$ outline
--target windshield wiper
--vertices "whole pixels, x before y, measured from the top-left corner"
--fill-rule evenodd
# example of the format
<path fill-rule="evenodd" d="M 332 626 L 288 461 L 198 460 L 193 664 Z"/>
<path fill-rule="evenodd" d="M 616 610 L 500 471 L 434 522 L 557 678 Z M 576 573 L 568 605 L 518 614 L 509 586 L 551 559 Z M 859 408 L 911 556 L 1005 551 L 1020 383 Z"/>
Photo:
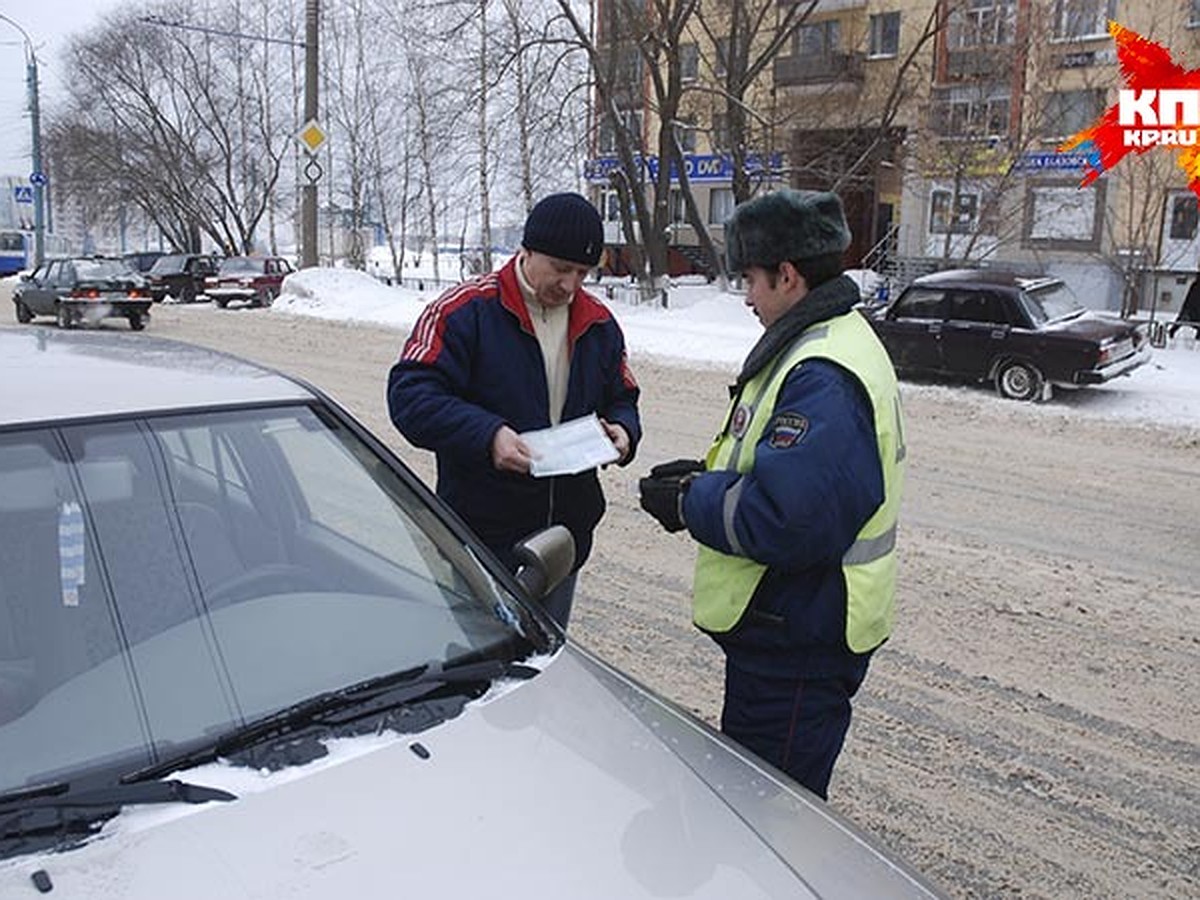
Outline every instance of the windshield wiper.
<path fill-rule="evenodd" d="M 227 802 L 237 799 L 236 795 L 223 790 L 173 780 L 130 784 L 113 783 L 90 788 L 72 789 L 70 782 L 55 782 L 0 793 L 0 857 L 79 841 L 91 835 L 128 805 L 173 803 L 199 804 L 216 801 Z"/>
<path fill-rule="evenodd" d="M 177 802 L 188 803 L 235 800 L 237 796 L 226 791 L 176 780 L 166 781 L 154 781 L 141 784 L 114 783 L 85 789 L 72 789 L 69 782 L 56 782 L 8 791 L 0 794 L 0 817 L 13 808 L 22 811 L 39 808 L 66 809 Z M 9 820 L 0 818 L 0 828 Z"/>
<path fill-rule="evenodd" d="M 287 737 L 316 725 L 327 726 L 341 725 L 400 706 L 428 699 L 459 695 L 482 695 L 488 684 L 500 677 L 527 679 L 539 673 L 537 668 L 497 659 L 448 666 L 436 661 L 398 672 L 379 676 L 333 691 L 322 693 L 264 717 L 224 732 L 190 749 L 124 775 L 119 779 L 123 785 L 148 781 L 177 770 L 213 761 L 266 742 Z"/>

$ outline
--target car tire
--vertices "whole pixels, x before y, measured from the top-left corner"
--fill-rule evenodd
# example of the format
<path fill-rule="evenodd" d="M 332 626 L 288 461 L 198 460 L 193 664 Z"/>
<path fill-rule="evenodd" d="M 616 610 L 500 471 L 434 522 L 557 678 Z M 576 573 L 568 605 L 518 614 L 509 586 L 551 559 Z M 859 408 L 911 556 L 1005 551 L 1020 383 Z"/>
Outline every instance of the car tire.
<path fill-rule="evenodd" d="M 998 393 L 1004 398 L 1022 401 L 1033 401 L 1042 398 L 1045 386 L 1044 376 L 1037 367 L 1025 361 L 1010 360 L 1000 364 L 995 377 L 995 382 Z"/>
<path fill-rule="evenodd" d="M 22 324 L 28 324 L 32 322 L 34 317 L 32 312 L 25 303 L 20 300 L 14 300 L 16 320 Z"/>
<path fill-rule="evenodd" d="M 60 302 L 56 306 L 56 321 L 59 328 L 64 329 L 73 329 L 76 323 L 76 319 L 70 307 Z"/>
<path fill-rule="evenodd" d="M 178 300 L 180 303 L 189 304 L 195 302 L 196 296 L 195 286 L 189 284 L 184 284 L 181 289 Z"/>
<path fill-rule="evenodd" d="M 129 313 L 127 317 L 129 324 L 131 330 L 136 331 L 144 330 L 146 326 L 145 318 L 143 314 L 135 312 L 133 313 Z"/>
<path fill-rule="evenodd" d="M 270 291 L 265 289 L 261 289 L 256 292 L 252 302 L 252 306 L 265 308 L 270 306 L 272 302 L 272 297 Z"/>
<path fill-rule="evenodd" d="M 228 300 L 225 298 L 215 298 L 213 301 L 218 308 L 223 309 L 227 307 Z"/>

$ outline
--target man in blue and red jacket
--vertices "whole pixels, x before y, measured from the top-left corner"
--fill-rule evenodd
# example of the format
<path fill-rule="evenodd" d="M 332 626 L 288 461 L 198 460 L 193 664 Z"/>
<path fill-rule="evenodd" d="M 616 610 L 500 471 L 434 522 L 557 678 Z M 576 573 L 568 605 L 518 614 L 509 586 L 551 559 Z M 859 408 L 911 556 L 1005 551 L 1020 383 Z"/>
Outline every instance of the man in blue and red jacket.
<path fill-rule="evenodd" d="M 639 389 L 628 366 L 623 335 L 611 312 L 581 286 L 603 250 L 603 226 L 598 212 L 583 196 L 567 193 L 543 197 L 526 218 L 521 251 L 499 270 L 455 286 L 427 307 L 418 320 L 389 376 L 388 401 L 392 421 L 409 442 L 437 454 L 437 491 L 509 568 L 515 567 L 514 544 L 552 523 L 567 526 L 576 542 L 575 571 L 543 600 L 548 611 L 564 629 L 568 622 L 578 570 L 590 554 L 593 532 L 606 507 L 596 469 L 573 475 L 539 478 L 530 475 L 531 451 L 519 435 L 595 413 L 618 452 L 618 464 L 631 462 L 642 433 L 637 405 Z"/>

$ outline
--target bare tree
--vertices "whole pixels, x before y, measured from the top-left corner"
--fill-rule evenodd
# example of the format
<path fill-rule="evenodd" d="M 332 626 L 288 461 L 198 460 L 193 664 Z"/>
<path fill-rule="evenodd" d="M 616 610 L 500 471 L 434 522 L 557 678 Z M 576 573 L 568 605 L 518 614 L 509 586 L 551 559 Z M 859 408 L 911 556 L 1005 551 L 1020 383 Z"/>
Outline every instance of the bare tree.
<path fill-rule="evenodd" d="M 287 143 L 265 126 L 272 72 L 249 79 L 239 95 L 231 63 L 242 51 L 239 40 L 209 33 L 198 39 L 193 33 L 151 26 L 132 16 L 110 18 L 101 29 L 72 44 L 68 59 L 70 102 L 54 126 L 61 134 L 94 134 L 99 141 L 85 158 L 69 159 L 68 154 L 81 152 L 79 140 L 66 143 L 58 152 L 66 166 L 104 176 L 99 189 L 130 199 L 180 247 L 194 244 L 190 234 L 204 233 L 229 254 L 253 249 L 256 230 L 269 204 L 280 173 Z M 240 108 L 248 108 L 246 136 L 237 135 Z"/>

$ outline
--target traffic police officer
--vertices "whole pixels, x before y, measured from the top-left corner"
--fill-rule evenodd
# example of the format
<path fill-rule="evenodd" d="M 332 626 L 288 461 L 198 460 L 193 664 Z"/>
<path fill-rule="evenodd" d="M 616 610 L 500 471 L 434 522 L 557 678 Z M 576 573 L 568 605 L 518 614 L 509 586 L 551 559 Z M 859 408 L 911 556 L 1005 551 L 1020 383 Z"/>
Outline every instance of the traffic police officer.
<path fill-rule="evenodd" d="M 854 307 L 861 297 L 854 282 L 842 273 L 842 255 L 851 241 L 840 200 L 833 193 L 783 190 L 740 204 L 725 227 L 729 271 L 743 274 L 749 305 L 766 329 L 742 365 L 722 427 L 704 462 L 685 459 L 659 465 L 639 482 L 641 505 L 669 531 L 687 530 L 700 544 L 694 583 L 693 622 L 721 645 L 727 659 L 721 730 L 823 798 L 850 722 L 850 702 L 864 678 L 871 654 L 891 633 L 896 574 L 895 541 L 905 456 L 899 395 L 893 366 L 866 319 Z"/>

